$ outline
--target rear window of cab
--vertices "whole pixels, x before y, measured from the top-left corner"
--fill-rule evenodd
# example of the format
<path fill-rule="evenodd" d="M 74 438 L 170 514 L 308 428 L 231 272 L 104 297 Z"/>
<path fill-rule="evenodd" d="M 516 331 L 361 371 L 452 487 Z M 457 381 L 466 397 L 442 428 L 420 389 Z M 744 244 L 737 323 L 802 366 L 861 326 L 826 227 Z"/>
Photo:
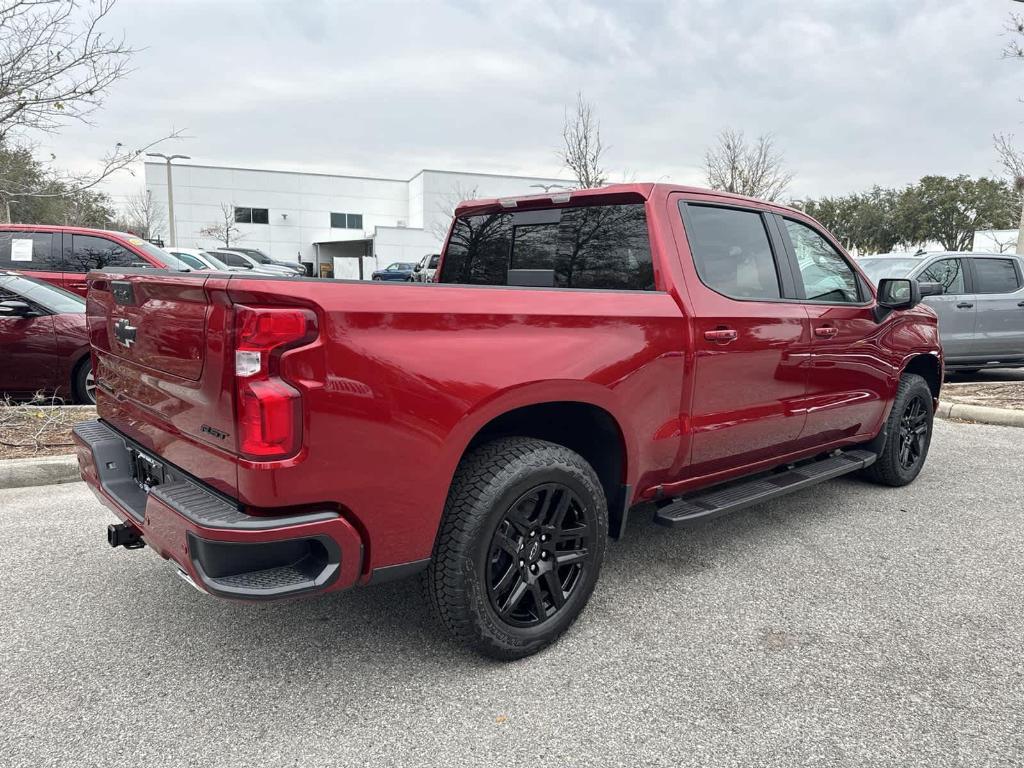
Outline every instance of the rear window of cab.
<path fill-rule="evenodd" d="M 655 289 L 651 252 L 644 204 L 638 203 L 482 214 L 459 217 L 454 223 L 441 268 L 440 283 L 501 286 L 526 284 L 538 287 L 651 291 Z"/>

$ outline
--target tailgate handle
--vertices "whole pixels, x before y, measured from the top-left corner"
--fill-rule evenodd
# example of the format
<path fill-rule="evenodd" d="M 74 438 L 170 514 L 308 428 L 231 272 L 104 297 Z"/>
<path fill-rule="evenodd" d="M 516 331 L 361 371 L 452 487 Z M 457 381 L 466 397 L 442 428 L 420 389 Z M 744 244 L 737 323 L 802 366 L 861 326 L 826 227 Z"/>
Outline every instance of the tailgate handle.
<path fill-rule="evenodd" d="M 110 289 L 116 304 L 124 306 L 134 304 L 134 293 L 132 283 L 127 281 L 111 281 L 110 285 Z"/>

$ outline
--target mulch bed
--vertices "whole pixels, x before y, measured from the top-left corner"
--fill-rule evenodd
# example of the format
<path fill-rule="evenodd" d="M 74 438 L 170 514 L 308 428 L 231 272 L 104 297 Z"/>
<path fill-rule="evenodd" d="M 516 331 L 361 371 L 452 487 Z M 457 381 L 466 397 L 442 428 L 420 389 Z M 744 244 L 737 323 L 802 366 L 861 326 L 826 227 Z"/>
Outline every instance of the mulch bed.
<path fill-rule="evenodd" d="M 1024 410 L 1024 383 L 1020 382 L 1013 383 L 981 383 L 947 384 L 942 388 L 941 399 L 945 402 L 965 404 L 1019 410 Z"/>
<path fill-rule="evenodd" d="M 73 453 L 71 430 L 76 423 L 96 419 L 96 410 L 92 407 L 73 407 L 36 403 L 13 403 L 0 400 L 0 459 L 23 458 Z"/>

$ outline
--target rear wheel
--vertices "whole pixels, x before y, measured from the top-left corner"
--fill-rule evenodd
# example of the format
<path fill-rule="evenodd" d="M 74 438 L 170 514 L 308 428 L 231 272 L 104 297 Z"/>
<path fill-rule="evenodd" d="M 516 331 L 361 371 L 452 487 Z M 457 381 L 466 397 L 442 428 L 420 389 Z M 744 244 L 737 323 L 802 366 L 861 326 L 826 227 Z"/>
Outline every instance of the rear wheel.
<path fill-rule="evenodd" d="M 896 487 L 907 485 L 915 479 L 924 465 L 930 445 L 933 421 L 933 402 L 931 389 L 923 378 L 914 374 L 905 374 L 901 379 L 896 397 L 886 425 L 887 434 L 886 441 L 875 463 L 863 471 L 866 477 L 876 482 Z"/>
<path fill-rule="evenodd" d="M 81 404 L 96 404 L 95 392 L 96 386 L 90 358 L 87 357 L 76 367 L 73 382 L 73 395 L 76 403 Z"/>
<path fill-rule="evenodd" d="M 605 496 L 593 469 L 581 456 L 562 446 L 534 439 L 505 438 L 477 447 L 462 460 L 453 481 L 432 561 L 424 576 L 425 591 L 436 615 L 454 637 L 483 654 L 501 659 L 516 659 L 535 653 L 556 640 L 575 620 L 588 601 L 598 578 L 606 544 L 608 524 Z"/>

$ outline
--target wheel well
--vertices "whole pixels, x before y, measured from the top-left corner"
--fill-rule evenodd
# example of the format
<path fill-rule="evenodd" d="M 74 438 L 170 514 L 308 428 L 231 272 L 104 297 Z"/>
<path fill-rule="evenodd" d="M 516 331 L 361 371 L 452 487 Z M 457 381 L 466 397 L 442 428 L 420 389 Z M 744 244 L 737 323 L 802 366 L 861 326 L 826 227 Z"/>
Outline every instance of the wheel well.
<path fill-rule="evenodd" d="M 592 466 L 600 481 L 607 501 L 611 531 L 618 531 L 625 502 L 626 451 L 622 433 L 616 420 L 604 409 L 590 404 L 577 402 L 553 402 L 522 407 L 498 416 L 481 428 L 467 447 L 467 451 L 483 442 L 502 437 L 520 436 L 537 438 L 562 445 L 579 454 Z"/>
<path fill-rule="evenodd" d="M 936 357 L 928 354 L 920 354 L 911 359 L 904 369 L 904 373 L 910 373 L 919 375 L 927 382 L 935 399 L 939 398 L 942 381 L 940 371 L 940 366 Z"/>

